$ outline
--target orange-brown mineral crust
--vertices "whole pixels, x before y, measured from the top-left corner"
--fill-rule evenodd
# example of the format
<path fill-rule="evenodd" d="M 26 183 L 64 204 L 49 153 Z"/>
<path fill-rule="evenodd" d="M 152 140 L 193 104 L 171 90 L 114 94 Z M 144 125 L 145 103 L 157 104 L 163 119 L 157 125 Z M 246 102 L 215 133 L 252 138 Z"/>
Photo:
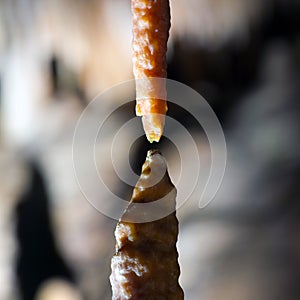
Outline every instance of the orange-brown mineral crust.
<path fill-rule="evenodd" d="M 115 232 L 116 240 L 116 253 L 112 259 L 111 265 L 112 271 L 110 278 L 112 289 L 112 300 L 123 300 L 127 299 L 138 300 L 183 300 L 183 292 L 178 282 L 180 271 L 176 246 L 178 231 L 178 223 L 175 212 L 175 202 L 176 192 L 175 188 L 171 182 L 166 169 L 165 160 L 158 151 L 149 151 L 145 162 L 143 166 L 141 176 L 134 190 L 132 198 L 128 207 L 125 211 L 118 224 Z M 134 205 L 137 203 L 149 203 L 162 198 L 170 193 L 171 197 L 167 203 L 159 204 L 159 211 L 165 211 L 167 216 L 154 221 L 143 223 L 136 223 L 124 221 L 130 219 Z M 164 171 L 162 178 L 153 187 L 151 185 L 159 167 Z"/>
<path fill-rule="evenodd" d="M 136 114 L 142 118 L 145 131 L 150 142 L 159 140 L 162 134 L 164 122 L 164 116 L 167 110 L 165 85 L 165 81 L 152 81 L 152 77 L 166 78 L 167 74 L 167 65 L 166 61 L 167 43 L 169 34 L 170 22 L 170 13 L 169 0 L 132 0 L 131 2 L 133 21 L 133 40 L 132 44 L 133 52 L 133 72 L 136 79 L 142 79 L 137 81 L 136 90 L 137 97 Z"/>

